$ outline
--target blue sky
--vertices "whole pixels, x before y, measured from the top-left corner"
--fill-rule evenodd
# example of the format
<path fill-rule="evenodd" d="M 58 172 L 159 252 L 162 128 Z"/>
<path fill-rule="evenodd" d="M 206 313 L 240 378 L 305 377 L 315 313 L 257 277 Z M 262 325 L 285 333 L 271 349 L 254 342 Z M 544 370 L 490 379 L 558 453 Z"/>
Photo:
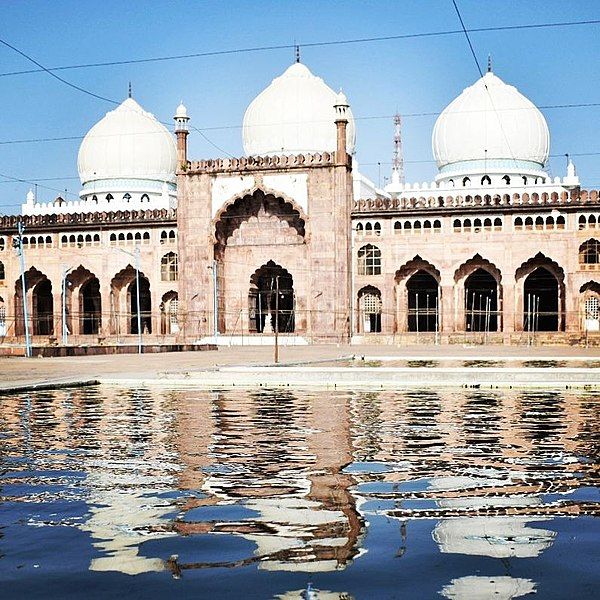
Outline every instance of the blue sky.
<path fill-rule="evenodd" d="M 229 2 L 78 0 L 34 1 L 2 0 L 0 37 L 48 67 L 232 49 L 450 30 L 460 28 L 451 0 L 344 1 L 293 1 Z M 392 115 L 440 111 L 479 75 L 463 35 L 302 48 L 302 62 L 335 89 L 343 87 L 357 118 L 357 152 L 361 169 L 377 183 L 389 175 L 393 132 Z M 258 93 L 293 62 L 293 50 L 283 49 L 170 61 L 61 71 L 60 76 L 97 94 L 118 100 L 125 99 L 129 80 L 138 103 L 164 121 L 170 121 L 179 100 L 184 100 L 195 127 L 206 128 L 206 137 L 232 155 L 242 155 L 240 126 L 245 108 Z M 494 72 L 539 105 L 599 102 L 600 66 L 599 24 L 564 28 L 473 33 L 471 39 L 483 69 L 489 53 L 493 56 Z M 113 105 L 71 89 L 43 72 L 0 77 L 0 141 L 84 135 Z M 40 185 L 67 191 L 72 200 L 79 191 L 76 161 L 80 139 L 30 143 L 0 143 L 0 174 L 27 180 L 57 178 L 39 183 L 38 198 L 51 201 L 58 193 Z M 600 187 L 600 107 L 543 110 L 551 130 L 551 174 L 564 175 L 566 154 L 599 153 L 574 158 L 584 188 Z M 457 0 L 468 28 L 600 19 L 599 0 Z M 407 182 L 431 180 L 436 171 L 431 152 L 431 133 L 436 117 L 405 117 L 402 132 Z M 0 213 L 16 212 L 31 184 L 8 182 L 0 175 Z M 0 46 L 0 74 L 32 68 L 32 64 L 5 46 Z M 190 156 L 193 160 L 223 155 L 197 133 L 190 134 Z"/>

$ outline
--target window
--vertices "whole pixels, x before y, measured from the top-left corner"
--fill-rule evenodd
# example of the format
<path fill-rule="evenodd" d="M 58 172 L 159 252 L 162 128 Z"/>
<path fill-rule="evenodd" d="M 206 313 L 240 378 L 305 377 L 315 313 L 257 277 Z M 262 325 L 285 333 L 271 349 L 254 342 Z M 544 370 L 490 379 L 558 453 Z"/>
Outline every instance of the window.
<path fill-rule="evenodd" d="M 525 186 L 526 186 L 528 181 L 526 176 L 522 176 L 523 184 Z"/>
<path fill-rule="evenodd" d="M 366 235 L 370 235 L 372 232 L 372 225 L 369 221 L 365 226 L 365 231 Z"/>
<path fill-rule="evenodd" d="M 434 220 L 433 224 L 434 232 L 437 233 L 441 232 L 441 221 L 439 220 Z"/>
<path fill-rule="evenodd" d="M 494 219 L 494 230 L 497 231 L 501 231 L 502 229 L 502 219 L 498 217 Z"/>
<path fill-rule="evenodd" d="M 517 217 L 514 222 L 514 227 L 515 231 L 519 231 L 523 229 L 523 220 L 521 217 Z"/>
<path fill-rule="evenodd" d="M 485 230 L 487 231 L 491 231 L 492 227 L 492 222 L 490 218 L 485 218 L 483 224 Z"/>
<path fill-rule="evenodd" d="M 381 224 L 378 222 L 377 221 L 374 225 L 374 231 L 375 235 L 380 236 L 381 234 Z"/>
<path fill-rule="evenodd" d="M 525 229 L 530 230 L 534 229 L 533 228 L 533 221 L 532 217 L 527 217 L 525 220 Z"/>
<path fill-rule="evenodd" d="M 161 262 L 161 281 L 178 281 L 178 259 L 176 253 L 170 252 L 162 257 Z"/>
<path fill-rule="evenodd" d="M 381 252 L 379 248 L 373 245 L 369 244 L 359 249 L 358 254 L 358 271 L 360 275 L 381 275 Z"/>
<path fill-rule="evenodd" d="M 110 193 L 106 195 L 106 201 L 109 202 L 115 198 Z"/>
<path fill-rule="evenodd" d="M 578 217 L 578 226 L 579 230 L 585 229 L 587 224 L 586 216 L 582 215 Z"/>
<path fill-rule="evenodd" d="M 541 216 L 537 216 L 535 220 L 535 229 L 538 230 L 543 230 L 544 228 L 544 220 Z"/>
<path fill-rule="evenodd" d="M 585 301 L 585 318 L 588 320 L 598 320 L 600 312 L 599 300 L 597 296 L 589 296 Z"/>
<path fill-rule="evenodd" d="M 453 222 L 453 224 L 454 232 L 456 233 L 461 231 L 461 223 L 459 219 L 455 219 Z"/>
<path fill-rule="evenodd" d="M 509 176 L 507 175 L 505 175 L 502 179 L 505 183 L 506 185 L 510 185 L 510 183 L 511 181 Z"/>
<path fill-rule="evenodd" d="M 394 233 L 401 233 L 401 231 L 402 227 L 401 222 L 397 221 L 394 224 Z"/>
<path fill-rule="evenodd" d="M 556 225 L 557 229 L 565 229 L 565 220 L 564 216 L 558 216 L 556 220 Z"/>
<path fill-rule="evenodd" d="M 580 265 L 596 265 L 600 264 L 600 242 L 595 239 L 591 239 L 582 244 L 579 249 L 579 259 Z"/>
<path fill-rule="evenodd" d="M 595 215 L 590 215 L 588 221 L 588 227 L 591 228 L 596 228 L 597 222 Z"/>
<path fill-rule="evenodd" d="M 92 198 L 92 202 L 96 203 L 96 204 L 98 203 L 98 199 L 97 195 L 93 195 Z"/>
<path fill-rule="evenodd" d="M 405 231 L 410 232 L 412 229 L 412 223 L 409 221 L 405 221 L 403 226 Z"/>
<path fill-rule="evenodd" d="M 356 231 L 359 235 L 362 234 L 363 230 L 363 224 L 360 222 L 358 222 L 356 226 Z M 165 239 L 166 237 L 166 232 L 162 232 L 161 237 L 162 240 L 162 234 L 165 234 Z"/>
<path fill-rule="evenodd" d="M 469 219 L 465 219 L 463 223 L 463 231 L 466 232 L 470 232 L 471 230 L 471 220 Z"/>
<path fill-rule="evenodd" d="M 131 198 L 131 195 L 129 193 L 125 193 L 127 194 L 124 194 L 123 199 L 124 200 L 128 203 Z"/>
<path fill-rule="evenodd" d="M 143 239 L 143 243 L 145 244 L 149 244 L 150 242 L 150 233 L 148 232 L 144 232 L 142 237 Z"/>
<path fill-rule="evenodd" d="M 109 239 L 109 241 L 111 245 L 115 245 L 117 241 L 117 237 L 115 233 L 111 233 Z"/>
<path fill-rule="evenodd" d="M 469 177 L 464 177 L 462 181 L 462 183 L 463 187 L 467 187 L 471 185 L 470 184 L 471 182 Z"/>
<path fill-rule="evenodd" d="M 481 180 L 481 185 L 491 185 L 491 178 L 487 175 L 485 175 Z"/>
<path fill-rule="evenodd" d="M 149 202 L 150 200 L 148 195 L 147 194 L 143 194 L 141 197 L 141 202 Z"/>
<path fill-rule="evenodd" d="M 473 224 L 474 231 L 475 233 L 479 233 L 480 232 L 482 227 L 482 223 L 480 219 L 479 218 L 475 218 L 477 219 L 474 219 Z"/>

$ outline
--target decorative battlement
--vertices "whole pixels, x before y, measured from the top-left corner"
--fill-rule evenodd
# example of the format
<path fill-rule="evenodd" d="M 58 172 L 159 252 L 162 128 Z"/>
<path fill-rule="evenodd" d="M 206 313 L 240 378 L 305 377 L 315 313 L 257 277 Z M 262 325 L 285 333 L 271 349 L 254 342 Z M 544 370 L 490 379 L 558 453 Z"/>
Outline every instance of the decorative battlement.
<path fill-rule="evenodd" d="M 600 205 L 600 192 L 596 190 L 587 191 L 576 188 L 570 191 L 534 193 L 523 193 L 484 195 L 428 196 L 411 197 L 366 199 L 354 200 L 352 212 L 402 211 L 425 210 L 477 208 L 507 206 L 515 208 L 537 206 L 561 206 L 591 204 Z"/>
<path fill-rule="evenodd" d="M 169 223 L 176 224 L 177 216 L 177 209 L 149 209 L 147 210 L 117 211 L 108 211 L 89 213 L 74 213 L 39 215 L 8 215 L 0 216 L 0 231 L 11 232 L 15 231 L 20 221 L 30 230 L 45 229 L 54 229 L 59 224 L 61 228 L 73 226 L 78 228 L 91 226 L 97 228 L 103 225 L 130 225 L 134 223 Z"/>
<path fill-rule="evenodd" d="M 260 156 L 251 156 L 236 158 L 211 159 L 191 162 L 186 173 L 219 173 L 262 170 L 267 169 L 304 169 L 312 167 L 335 166 L 335 154 L 328 152 L 323 153 L 288 155 Z"/>

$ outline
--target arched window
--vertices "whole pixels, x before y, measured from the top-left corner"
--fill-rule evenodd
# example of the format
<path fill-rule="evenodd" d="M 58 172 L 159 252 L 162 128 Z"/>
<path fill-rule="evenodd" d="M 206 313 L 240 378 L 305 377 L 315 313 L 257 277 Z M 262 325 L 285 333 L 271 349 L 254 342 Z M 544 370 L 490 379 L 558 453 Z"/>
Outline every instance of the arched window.
<path fill-rule="evenodd" d="M 91 234 L 87 234 L 85 237 L 85 245 L 87 246 L 91 246 L 92 242 L 92 238 Z"/>
<path fill-rule="evenodd" d="M 409 221 L 405 221 L 403 226 L 404 230 L 408 231 L 412 230 L 412 223 Z"/>
<path fill-rule="evenodd" d="M 81 234 L 80 233 L 77 237 L 77 243 L 79 247 L 83 246 L 84 242 L 84 236 Z"/>
<path fill-rule="evenodd" d="M 469 187 L 471 182 L 471 181 L 469 177 L 464 177 L 462 181 L 462 182 L 463 187 Z"/>
<path fill-rule="evenodd" d="M 554 217 L 550 216 L 548 216 L 545 223 L 546 225 L 546 229 L 552 230 L 553 228 L 554 230 L 555 224 Z"/>
<path fill-rule="evenodd" d="M 449 186 L 453 188 L 454 186 L 455 188 L 455 183 L 453 179 L 450 179 L 448 182 Z"/>
<path fill-rule="evenodd" d="M 381 332 L 381 311 L 382 307 L 381 296 L 381 292 L 376 288 L 369 286 L 360 290 L 358 294 L 360 316 L 359 321 L 359 331 L 366 333 L 377 333 Z"/>
<path fill-rule="evenodd" d="M 595 239 L 590 239 L 582 244 L 579 249 L 579 261 L 580 265 L 594 265 L 594 269 L 600 262 L 600 242 Z"/>
<path fill-rule="evenodd" d="M 110 194 L 107 194 L 105 198 L 107 202 L 109 202 L 114 199 L 113 195 L 109 193 Z"/>
<path fill-rule="evenodd" d="M 519 231 L 523 229 L 523 220 L 521 217 L 517 217 L 514 221 L 514 227 L 515 231 Z"/>
<path fill-rule="evenodd" d="M 167 231 L 163 230 L 162 232 L 161 230 L 160 240 L 161 244 L 163 244 L 167 241 L 168 237 L 168 235 Z"/>
<path fill-rule="evenodd" d="M 494 230 L 497 231 L 501 231 L 502 229 L 502 219 L 498 217 L 494 219 Z"/>
<path fill-rule="evenodd" d="M 177 253 L 170 252 L 163 256 L 161 260 L 161 281 L 178 281 L 178 262 Z"/>
<path fill-rule="evenodd" d="M 146 231 L 146 232 L 143 233 L 143 243 L 147 244 L 150 243 L 150 233 Z"/>
<path fill-rule="evenodd" d="M 592 214 L 592 215 L 589 216 L 588 223 L 589 228 L 596 228 L 597 224 L 596 216 Z"/>
<path fill-rule="evenodd" d="M 558 216 L 556 220 L 556 225 L 557 229 L 565 229 L 565 220 L 564 216 L 560 215 L 562 216 Z"/>
<path fill-rule="evenodd" d="M 485 218 L 483 223 L 485 231 L 491 231 L 492 227 L 492 220 L 489 218 Z"/>
<path fill-rule="evenodd" d="M 3 281 L 5 278 L 5 267 L 2 261 L 0 261 L 0 281 Z"/>
<path fill-rule="evenodd" d="M 148 195 L 147 194 L 143 194 L 141 197 L 141 202 L 149 202 L 150 200 Z"/>
<path fill-rule="evenodd" d="M 423 224 L 423 228 L 427 230 L 430 230 L 431 228 L 431 221 L 427 220 L 425 220 Z"/>
<path fill-rule="evenodd" d="M 39 247 L 44 247 L 45 245 L 45 240 L 43 236 L 38 236 L 37 241 Z"/>
<path fill-rule="evenodd" d="M 356 230 L 357 234 L 361 235 L 363 231 L 363 224 L 360 222 L 358 222 L 356 226 Z M 165 234 L 165 238 L 166 236 L 166 232 L 161 232 Z M 162 238 L 162 233 L 161 235 L 161 240 Z"/>
<path fill-rule="evenodd" d="M 476 233 L 480 232 L 482 227 L 482 223 L 480 219 L 479 218 L 475 218 L 473 222 L 473 228 L 475 233 Z"/>
<path fill-rule="evenodd" d="M 366 235 L 370 235 L 372 232 L 373 227 L 371 223 L 369 222 L 367 222 L 365 226 L 365 233 Z"/>
<path fill-rule="evenodd" d="M 585 229 L 587 224 L 587 220 L 585 215 L 580 215 L 578 219 L 578 226 L 579 230 L 581 230 Z"/>
<path fill-rule="evenodd" d="M 116 244 L 117 240 L 117 237 L 115 233 L 111 233 L 109 239 L 110 244 L 112 245 Z"/>
<path fill-rule="evenodd" d="M 413 227 L 413 231 L 416 233 L 421 233 L 421 222 L 417 220 L 417 221 L 414 222 Z"/>
<path fill-rule="evenodd" d="M 69 245 L 71 246 L 75 246 L 76 242 L 76 238 L 74 234 L 73 234 L 69 236 Z"/>
<path fill-rule="evenodd" d="M 127 242 L 133 242 L 133 234 L 130 232 L 129 231 L 126 235 L 126 238 Z"/>
<path fill-rule="evenodd" d="M 100 238 L 100 234 L 94 234 L 93 239 L 94 245 L 100 245 L 101 240 Z"/>
<path fill-rule="evenodd" d="M 358 254 L 358 271 L 360 275 L 381 275 L 381 252 L 379 248 L 373 245 L 369 244 L 359 249 Z"/>
<path fill-rule="evenodd" d="M 123 242 L 125 242 L 125 234 L 123 233 L 119 233 L 118 236 L 118 241 Z"/>
<path fill-rule="evenodd" d="M 525 220 L 525 229 L 530 230 L 534 229 L 533 228 L 533 218 L 531 217 L 527 217 Z"/>
<path fill-rule="evenodd" d="M 522 176 L 523 184 L 525 187 L 527 184 L 528 180 L 526 176 Z"/>
<path fill-rule="evenodd" d="M 98 203 L 98 199 L 97 195 L 93 195 L 92 198 L 92 202 L 96 203 L 96 204 Z"/>
<path fill-rule="evenodd" d="M 45 239 L 45 242 L 48 247 L 51 247 L 52 245 L 52 237 L 48 235 Z"/>
<path fill-rule="evenodd" d="M 381 224 L 378 222 L 377 221 L 374 225 L 374 232 L 377 236 L 381 235 Z"/>
<path fill-rule="evenodd" d="M 535 229 L 538 230 L 543 230 L 544 226 L 544 221 L 543 217 L 539 216 L 535 218 Z"/>
<path fill-rule="evenodd" d="M 454 232 L 460 232 L 461 230 L 461 222 L 459 219 L 455 219 L 453 222 L 453 226 Z"/>
<path fill-rule="evenodd" d="M 140 232 L 136 232 L 134 236 L 135 241 L 140 241 L 141 243 L 141 234 Z"/>
<path fill-rule="evenodd" d="M 466 232 L 470 232 L 472 224 L 470 219 L 465 219 L 463 223 L 463 231 Z"/>
<path fill-rule="evenodd" d="M 131 195 L 129 193 L 125 193 L 127 194 L 124 194 L 123 199 L 124 200 L 128 203 L 131 198 Z"/>
<path fill-rule="evenodd" d="M 175 230 L 170 230 L 169 233 L 169 240 L 170 242 L 174 242 L 176 239 L 176 234 Z"/>
<path fill-rule="evenodd" d="M 441 230 L 441 221 L 436 219 L 433 223 L 434 232 L 439 233 Z"/>
<path fill-rule="evenodd" d="M 66 235 L 62 235 L 64 236 L 61 236 L 61 246 L 66 246 L 68 243 L 68 237 Z"/>
<path fill-rule="evenodd" d="M 481 180 L 481 185 L 491 185 L 491 178 L 487 175 L 485 175 Z"/>
<path fill-rule="evenodd" d="M 507 175 L 506 175 L 502 177 L 502 179 L 505 183 L 506 185 L 510 185 L 511 180 L 509 176 Z"/>
<path fill-rule="evenodd" d="M 402 225 L 400 221 L 396 221 L 394 224 L 394 232 L 397 233 L 401 233 Z"/>

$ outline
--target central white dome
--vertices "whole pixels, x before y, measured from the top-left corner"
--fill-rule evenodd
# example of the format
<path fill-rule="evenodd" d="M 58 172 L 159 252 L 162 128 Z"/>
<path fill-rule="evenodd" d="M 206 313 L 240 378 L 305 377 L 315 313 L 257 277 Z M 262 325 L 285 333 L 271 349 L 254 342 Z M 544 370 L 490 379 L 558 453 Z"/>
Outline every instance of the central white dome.
<path fill-rule="evenodd" d="M 295 63 L 276 79 L 251 102 L 245 113 L 243 121 L 243 142 L 244 150 L 247 155 L 269 155 L 333 152 L 337 146 L 335 121 L 336 117 L 334 106 L 337 100 L 337 94 L 303 64 Z M 348 109 L 347 150 L 352 155 L 355 145 L 355 126 L 352 114 Z"/>
<path fill-rule="evenodd" d="M 482 162 L 486 161 L 486 170 L 491 171 L 509 168 L 524 171 L 536 171 L 542 169 L 548 159 L 550 138 L 547 123 L 538 108 L 514 87 L 506 84 L 491 72 L 487 72 L 482 78 L 462 92 L 440 115 L 433 130 L 432 143 L 433 151 L 440 172 L 467 172 L 471 169 L 479 170 Z"/>
<path fill-rule="evenodd" d="M 107 113 L 86 135 L 80 147 L 78 157 L 78 168 L 82 185 L 94 181 L 116 179 L 140 179 L 164 182 L 174 182 L 177 162 L 177 152 L 173 137 L 165 127 L 151 114 L 147 112 L 132 98 L 128 98 L 114 110 Z"/>

